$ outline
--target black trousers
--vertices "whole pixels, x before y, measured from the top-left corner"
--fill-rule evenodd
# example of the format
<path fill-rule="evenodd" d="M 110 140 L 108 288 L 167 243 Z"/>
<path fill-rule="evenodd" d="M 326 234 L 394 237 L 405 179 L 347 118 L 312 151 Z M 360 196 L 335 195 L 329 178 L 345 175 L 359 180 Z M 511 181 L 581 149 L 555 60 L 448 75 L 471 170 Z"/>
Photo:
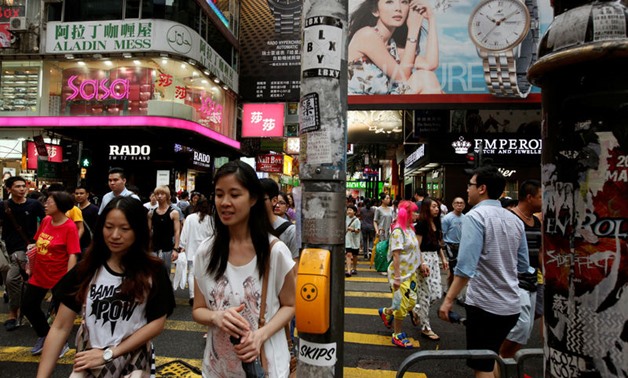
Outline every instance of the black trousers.
<path fill-rule="evenodd" d="M 41 288 L 27 283 L 24 298 L 23 296 L 21 307 L 22 314 L 29 320 L 38 337 L 46 337 L 50 328 L 45 313 L 41 310 L 41 305 L 49 289 Z"/>

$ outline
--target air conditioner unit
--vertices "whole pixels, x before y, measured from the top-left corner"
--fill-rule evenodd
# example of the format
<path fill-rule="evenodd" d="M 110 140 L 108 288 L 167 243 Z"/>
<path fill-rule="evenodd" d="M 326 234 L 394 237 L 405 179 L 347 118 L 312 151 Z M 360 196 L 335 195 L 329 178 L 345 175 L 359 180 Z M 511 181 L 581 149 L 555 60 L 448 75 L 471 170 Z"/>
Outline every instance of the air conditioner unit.
<path fill-rule="evenodd" d="M 15 31 L 26 30 L 27 28 L 26 21 L 26 17 L 11 17 L 9 21 L 9 30 Z"/>

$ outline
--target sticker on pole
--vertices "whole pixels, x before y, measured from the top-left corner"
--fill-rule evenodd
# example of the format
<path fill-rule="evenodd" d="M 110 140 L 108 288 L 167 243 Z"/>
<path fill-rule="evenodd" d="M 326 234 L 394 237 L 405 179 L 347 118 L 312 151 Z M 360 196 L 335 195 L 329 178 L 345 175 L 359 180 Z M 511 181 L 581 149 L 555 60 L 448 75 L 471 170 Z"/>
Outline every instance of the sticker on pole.
<path fill-rule="evenodd" d="M 342 46 L 342 38 L 343 24 L 341 20 L 337 18 L 328 16 L 318 16 L 305 19 L 303 39 L 302 66 L 302 74 L 304 78 L 321 77 L 325 77 L 339 79 L 340 75 Z"/>
<path fill-rule="evenodd" d="M 314 92 L 302 96 L 301 100 L 300 115 L 300 129 L 301 133 L 316 131 L 320 129 L 320 117 L 319 100 L 318 93 Z"/>
<path fill-rule="evenodd" d="M 299 360 L 309 365 L 318 366 L 323 366 L 327 367 L 336 365 L 337 359 L 337 344 L 335 343 L 323 344 L 310 342 L 301 338 L 299 340 Z"/>

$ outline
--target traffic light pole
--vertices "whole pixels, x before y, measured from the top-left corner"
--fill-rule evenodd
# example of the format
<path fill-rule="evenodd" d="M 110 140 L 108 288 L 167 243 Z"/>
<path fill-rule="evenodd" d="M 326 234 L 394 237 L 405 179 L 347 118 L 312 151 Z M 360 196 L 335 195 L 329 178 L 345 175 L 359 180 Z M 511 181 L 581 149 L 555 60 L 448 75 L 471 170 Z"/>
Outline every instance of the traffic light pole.
<path fill-rule="evenodd" d="M 304 0 L 302 24 L 303 32 L 301 69 L 300 126 L 301 146 L 299 175 L 302 187 L 302 240 L 304 248 L 319 248 L 331 251 L 330 274 L 330 310 L 329 327 L 324 334 L 311 334 L 299 332 L 299 360 L 297 374 L 301 377 L 343 377 L 344 287 L 344 257 L 347 127 L 347 62 L 345 45 L 347 25 L 347 0 Z"/>

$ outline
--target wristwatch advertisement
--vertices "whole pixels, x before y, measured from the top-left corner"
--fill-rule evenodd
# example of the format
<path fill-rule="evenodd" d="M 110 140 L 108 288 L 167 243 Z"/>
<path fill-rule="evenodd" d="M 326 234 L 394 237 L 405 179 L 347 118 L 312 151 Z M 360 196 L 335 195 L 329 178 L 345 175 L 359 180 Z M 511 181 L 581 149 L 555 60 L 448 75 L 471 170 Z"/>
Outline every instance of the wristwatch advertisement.
<path fill-rule="evenodd" d="M 504 97 L 525 98 L 530 92 L 531 86 L 526 77 L 528 67 L 536 61 L 539 36 L 539 20 L 537 0 L 484 0 L 477 5 L 470 15 L 468 29 L 470 39 L 476 46 L 478 54 L 482 59 L 485 81 L 489 91 L 495 96 Z"/>
<path fill-rule="evenodd" d="M 292 35 L 300 30 L 302 7 L 302 0 L 268 0 L 268 6 L 274 18 L 274 27 L 276 35 Z"/>

